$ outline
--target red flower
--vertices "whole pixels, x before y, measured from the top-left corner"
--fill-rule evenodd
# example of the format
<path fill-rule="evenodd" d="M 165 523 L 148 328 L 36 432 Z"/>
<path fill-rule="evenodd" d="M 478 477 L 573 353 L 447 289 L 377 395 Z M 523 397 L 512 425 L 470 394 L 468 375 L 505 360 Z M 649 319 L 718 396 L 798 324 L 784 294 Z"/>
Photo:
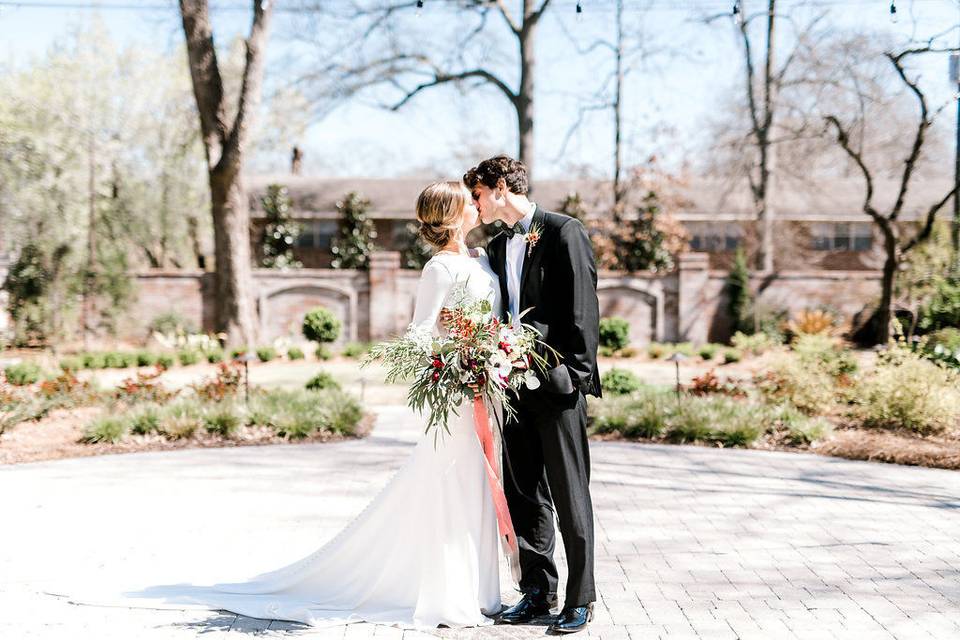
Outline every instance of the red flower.
<path fill-rule="evenodd" d="M 437 382 L 440 378 L 440 373 L 439 371 L 435 371 L 432 376 L 432 380 L 435 382 Z"/>
<path fill-rule="evenodd" d="M 433 362 L 433 367 L 439 369 L 444 367 L 444 363 L 439 359 L 434 359 Z"/>

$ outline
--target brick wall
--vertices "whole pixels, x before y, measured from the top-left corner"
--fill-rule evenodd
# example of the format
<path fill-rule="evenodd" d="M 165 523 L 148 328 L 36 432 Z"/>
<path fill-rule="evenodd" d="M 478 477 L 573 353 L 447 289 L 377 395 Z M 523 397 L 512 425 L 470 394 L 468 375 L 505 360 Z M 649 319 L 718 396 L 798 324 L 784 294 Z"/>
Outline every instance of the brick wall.
<path fill-rule="evenodd" d="M 379 252 L 372 257 L 370 271 L 304 269 L 285 271 L 255 269 L 253 274 L 256 303 L 263 342 L 282 336 L 302 341 L 300 329 L 305 312 L 321 305 L 333 311 L 343 322 L 341 341 L 378 339 L 404 331 L 412 316 L 419 274 L 415 271 L 401 269 L 398 252 Z M 727 271 L 711 269 L 707 254 L 691 253 L 678 256 L 678 270 L 662 276 L 603 271 L 598 274 L 598 295 L 602 316 L 622 316 L 631 323 L 631 341 L 638 347 L 652 341 L 723 341 L 730 335 L 725 286 Z M 879 273 L 874 271 L 792 271 L 779 272 L 773 277 L 753 283 L 761 289 L 760 300 L 765 305 L 795 312 L 824 305 L 849 318 L 879 295 Z M 161 313 L 176 312 L 204 331 L 213 331 L 212 274 L 200 272 L 149 272 L 136 273 L 138 298 L 125 322 L 125 339 L 139 341 L 146 337 L 148 324 Z"/>

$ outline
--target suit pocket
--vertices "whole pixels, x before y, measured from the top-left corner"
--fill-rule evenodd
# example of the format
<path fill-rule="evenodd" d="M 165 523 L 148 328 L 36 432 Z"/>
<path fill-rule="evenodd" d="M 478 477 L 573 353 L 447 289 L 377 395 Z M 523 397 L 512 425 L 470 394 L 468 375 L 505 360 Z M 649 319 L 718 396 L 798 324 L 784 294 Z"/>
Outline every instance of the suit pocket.
<path fill-rule="evenodd" d="M 543 390 L 562 395 L 567 395 L 573 393 L 575 389 L 567 366 L 562 364 L 547 370 L 544 374 Z"/>

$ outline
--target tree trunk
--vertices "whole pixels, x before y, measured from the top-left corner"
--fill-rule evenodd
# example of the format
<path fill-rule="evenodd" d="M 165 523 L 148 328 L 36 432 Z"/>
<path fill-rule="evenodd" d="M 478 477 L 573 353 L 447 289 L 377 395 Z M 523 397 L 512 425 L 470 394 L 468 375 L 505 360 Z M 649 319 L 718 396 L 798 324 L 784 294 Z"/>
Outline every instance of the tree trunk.
<path fill-rule="evenodd" d="M 889 230 L 883 228 L 884 240 L 884 247 L 886 254 L 882 272 L 881 291 L 881 296 L 877 314 L 877 325 L 876 338 L 877 344 L 886 344 L 890 338 L 890 327 L 892 319 L 892 304 L 895 279 L 899 263 L 899 257 L 896 236 Z"/>
<path fill-rule="evenodd" d="M 533 191 L 534 161 L 534 84 L 535 60 L 535 36 L 537 21 L 525 19 L 529 14 L 530 9 L 525 1 L 525 18 L 519 35 L 520 65 L 520 86 L 516 96 L 515 105 L 518 121 L 518 158 L 526 166 L 530 190 Z"/>
<path fill-rule="evenodd" d="M 615 222 L 619 222 L 623 213 L 625 192 L 621 184 L 622 162 L 622 95 L 624 79 L 623 62 L 624 53 L 623 14 L 624 7 L 623 0 L 617 0 L 616 29 L 617 33 L 616 48 L 615 90 L 613 107 L 614 113 L 614 161 L 613 184 L 613 218 Z"/>
<path fill-rule="evenodd" d="M 776 0 L 768 0 L 766 55 L 764 73 L 764 125 L 761 138 L 761 178 L 762 200 L 759 219 L 761 240 L 760 245 L 760 268 L 765 273 L 771 273 L 774 269 L 773 222 L 775 212 L 771 201 L 774 184 L 774 176 L 776 169 L 776 155 L 771 140 L 773 124 L 774 103 L 776 99 L 775 91 L 774 66 L 775 54 Z"/>
<path fill-rule="evenodd" d="M 215 269 L 214 280 L 216 331 L 227 333 L 227 343 L 254 346 L 258 340 L 255 308 L 251 293 L 252 271 L 251 267 L 249 229 L 250 228 L 248 202 L 241 178 L 238 174 L 231 180 L 226 180 L 214 174 L 210 176 L 212 213 L 215 239 Z"/>

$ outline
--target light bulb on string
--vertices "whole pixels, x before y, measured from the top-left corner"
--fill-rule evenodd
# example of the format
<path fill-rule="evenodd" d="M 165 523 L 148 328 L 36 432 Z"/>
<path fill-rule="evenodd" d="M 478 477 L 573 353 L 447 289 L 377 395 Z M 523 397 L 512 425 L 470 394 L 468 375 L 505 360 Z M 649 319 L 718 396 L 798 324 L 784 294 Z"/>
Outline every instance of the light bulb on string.
<path fill-rule="evenodd" d="M 575 11 L 576 15 L 576 19 L 578 23 L 582 23 L 583 19 L 583 10 L 581 0 L 577 0 L 576 9 Z"/>
<path fill-rule="evenodd" d="M 422 11 L 424 4 L 424 0 L 417 0 L 416 5 L 416 14 L 418 18 L 422 15 Z"/>
<path fill-rule="evenodd" d="M 891 0 L 889 10 L 890 18 L 891 22 L 896 23 L 899 21 L 899 17 L 896 5 L 895 0 Z"/>
<path fill-rule="evenodd" d="M 743 16 L 741 4 L 741 0 L 735 0 L 733 6 L 732 11 L 732 15 L 738 24 L 742 24 L 743 20 Z"/>

